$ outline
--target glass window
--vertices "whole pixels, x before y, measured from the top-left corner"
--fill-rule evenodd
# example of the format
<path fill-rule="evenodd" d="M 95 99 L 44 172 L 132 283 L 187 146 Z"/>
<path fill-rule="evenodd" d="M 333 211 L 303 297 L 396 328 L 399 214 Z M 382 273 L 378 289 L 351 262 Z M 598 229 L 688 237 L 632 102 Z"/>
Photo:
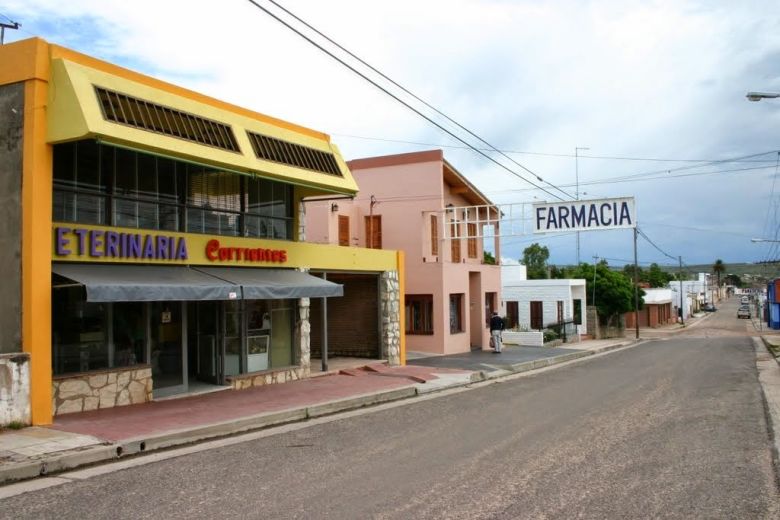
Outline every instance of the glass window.
<path fill-rule="evenodd" d="M 113 342 L 115 351 L 114 358 L 114 366 L 120 367 L 133 365 L 146 362 L 146 333 L 147 327 L 146 323 L 145 302 L 122 302 L 113 304 Z"/>
<path fill-rule="evenodd" d="M 136 153 L 125 149 L 115 148 L 115 170 L 114 193 L 127 196 L 136 196 L 138 190 L 136 172 Z"/>
<path fill-rule="evenodd" d="M 75 147 L 71 145 L 59 145 L 54 147 L 53 152 L 53 175 L 54 185 L 63 187 L 76 188 L 76 180 L 75 173 L 76 169 L 75 160 Z"/>
<path fill-rule="evenodd" d="M 463 332 L 462 309 L 463 294 L 450 294 L 450 301 L 449 309 L 450 313 L 450 333 L 454 333 Z"/>
<path fill-rule="evenodd" d="M 137 156 L 137 176 L 138 190 L 137 192 L 140 197 L 157 199 L 158 195 L 157 184 L 157 178 L 156 157 L 151 155 L 143 154 L 138 153 Z"/>
<path fill-rule="evenodd" d="M 135 228 L 194 232 L 218 235 L 289 239 L 293 236 L 293 187 L 289 184 L 256 178 L 98 143 L 91 140 L 54 145 L 54 181 L 53 216 L 57 221 L 105 224 Z M 183 220 L 185 213 L 187 218 L 186 227 Z"/>
<path fill-rule="evenodd" d="M 107 333 L 106 312 L 107 304 L 86 302 L 84 298 L 84 289 L 80 287 L 53 288 L 52 303 L 52 314 L 53 371 L 55 375 L 90 371 L 109 368 L 109 349 Z"/>
<path fill-rule="evenodd" d="M 107 190 L 107 186 L 105 177 L 102 173 L 100 166 L 100 149 L 98 144 L 94 141 L 87 140 L 78 142 L 76 150 L 76 183 L 77 187 L 83 190 L 90 190 L 104 192 Z"/>
<path fill-rule="evenodd" d="M 497 293 L 493 292 L 485 292 L 485 321 L 486 327 L 490 327 L 490 322 L 493 313 L 496 309 Z"/>
<path fill-rule="evenodd" d="M 433 334 L 433 299 L 432 295 L 406 295 L 405 299 L 406 313 L 406 334 Z"/>
<path fill-rule="evenodd" d="M 147 321 L 145 310 L 147 304 L 140 302 L 104 303 L 86 302 L 83 287 L 55 287 L 52 291 L 52 355 L 53 371 L 55 375 L 93 371 L 146 363 L 147 359 L 146 339 Z"/>

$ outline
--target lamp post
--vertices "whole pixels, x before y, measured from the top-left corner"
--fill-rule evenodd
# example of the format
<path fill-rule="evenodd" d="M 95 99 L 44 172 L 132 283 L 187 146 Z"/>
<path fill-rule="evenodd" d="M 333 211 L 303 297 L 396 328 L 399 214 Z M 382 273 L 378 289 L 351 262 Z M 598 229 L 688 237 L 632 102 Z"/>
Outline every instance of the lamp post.
<path fill-rule="evenodd" d="M 756 102 L 763 99 L 767 99 L 780 98 L 780 93 L 762 92 L 754 92 L 750 91 L 752 92 L 747 92 L 746 97 L 750 101 Z"/>
<path fill-rule="evenodd" d="M 579 202 L 579 189 L 578 166 L 578 152 L 581 150 L 591 150 L 587 147 L 575 147 L 575 199 Z M 576 260 L 578 266 L 580 263 L 580 233 L 578 230 L 576 233 Z"/>

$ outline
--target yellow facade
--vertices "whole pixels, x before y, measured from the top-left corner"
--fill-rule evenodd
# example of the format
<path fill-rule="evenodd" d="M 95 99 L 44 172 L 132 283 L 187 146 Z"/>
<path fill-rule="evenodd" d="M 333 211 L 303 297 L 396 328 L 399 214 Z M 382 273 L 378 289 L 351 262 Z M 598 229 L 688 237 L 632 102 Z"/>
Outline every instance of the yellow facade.
<path fill-rule="evenodd" d="M 295 208 L 302 197 L 327 194 L 354 195 L 358 188 L 339 152 L 326 134 L 248 110 L 34 38 L 0 47 L 0 85 L 25 83 L 25 104 L 22 185 L 23 225 L 22 234 L 22 348 L 31 358 L 31 411 L 33 424 L 42 425 L 52 423 L 51 262 L 113 262 L 303 268 L 352 271 L 401 271 L 403 257 L 395 252 L 295 242 L 95 226 L 52 222 L 52 145 L 61 142 L 89 139 L 287 183 L 294 185 Z M 107 121 L 100 112 L 95 86 L 105 88 L 223 123 L 233 129 L 241 152 L 235 153 Z M 333 154 L 341 175 L 331 175 L 256 158 L 244 130 Z M 123 255 L 99 242 L 109 235 L 140 235 L 154 242 L 155 253 L 151 257 L 146 249 L 143 257 Z M 170 257 L 163 251 L 172 251 L 170 243 L 186 243 L 187 257 Z M 402 363 L 405 358 L 403 331 L 401 326 Z M 90 246 L 79 249 L 82 235 Z M 296 208 L 294 219 L 296 228 L 299 216 Z M 76 228 L 83 230 L 83 235 L 73 234 Z M 214 239 L 219 243 L 214 257 Z"/>

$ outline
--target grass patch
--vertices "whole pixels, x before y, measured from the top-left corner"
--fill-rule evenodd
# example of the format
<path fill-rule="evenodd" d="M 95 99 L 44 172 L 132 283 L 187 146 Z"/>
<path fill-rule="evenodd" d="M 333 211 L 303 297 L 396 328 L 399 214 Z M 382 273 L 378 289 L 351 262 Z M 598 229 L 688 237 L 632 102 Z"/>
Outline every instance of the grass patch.
<path fill-rule="evenodd" d="M 3 429 L 14 430 L 20 430 L 26 427 L 27 426 L 23 423 L 19 421 L 13 421 L 1 427 L 0 426 L 0 431 L 5 430 Z"/>

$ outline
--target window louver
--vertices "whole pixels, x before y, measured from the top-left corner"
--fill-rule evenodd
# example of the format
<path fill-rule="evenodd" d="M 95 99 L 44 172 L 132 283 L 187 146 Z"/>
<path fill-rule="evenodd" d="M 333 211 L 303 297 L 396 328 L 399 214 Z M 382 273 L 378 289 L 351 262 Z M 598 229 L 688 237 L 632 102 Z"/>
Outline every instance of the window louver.
<path fill-rule="evenodd" d="M 257 158 L 336 176 L 343 176 L 333 154 L 256 133 L 247 132 Z"/>
<path fill-rule="evenodd" d="M 107 120 L 141 129 L 166 135 L 233 152 L 240 152 L 238 145 L 232 130 L 229 126 L 215 121 L 136 98 L 95 86 L 103 117 Z"/>

